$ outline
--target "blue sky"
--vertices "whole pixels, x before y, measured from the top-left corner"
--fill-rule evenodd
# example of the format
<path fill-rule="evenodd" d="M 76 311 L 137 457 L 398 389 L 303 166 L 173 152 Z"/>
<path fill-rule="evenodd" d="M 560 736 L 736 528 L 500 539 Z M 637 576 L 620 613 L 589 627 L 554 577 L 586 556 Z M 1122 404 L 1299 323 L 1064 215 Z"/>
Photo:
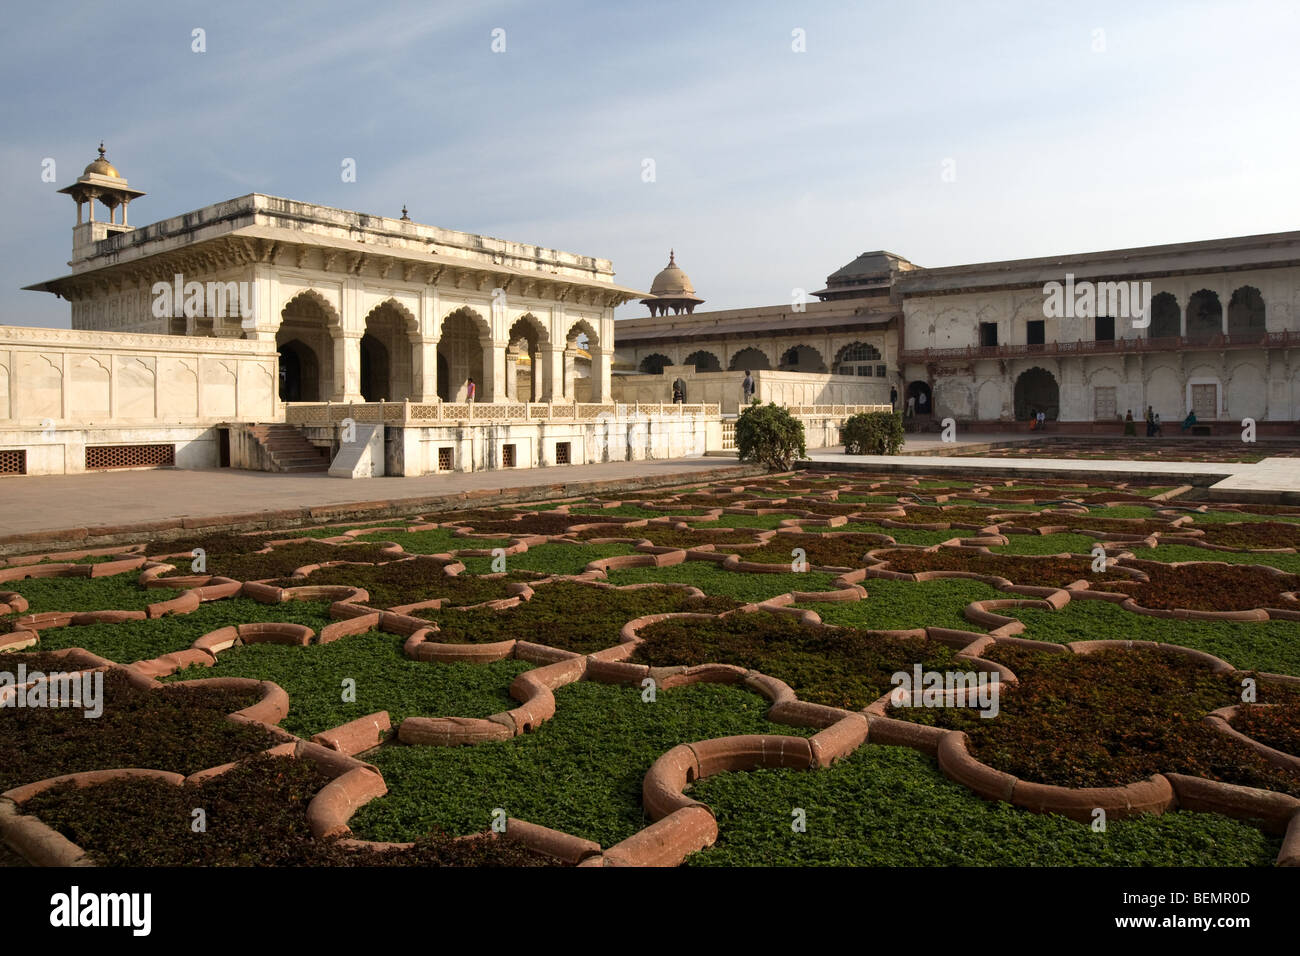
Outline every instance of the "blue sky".
<path fill-rule="evenodd" d="M 863 251 L 884 248 L 928 266 L 1299 229 L 1300 4 L 1289 2 L 674 2 L 476 3 L 7 3 L 0 45 L 0 194 L 6 227 L 0 235 L 0 324 L 67 326 L 68 303 L 19 287 L 66 273 L 76 207 L 56 190 L 73 181 L 104 139 L 110 159 L 145 197 L 131 206 L 136 226 L 254 191 L 396 217 L 405 203 L 416 221 L 613 259 L 618 282 L 645 289 L 673 246 L 709 310 L 788 301 L 793 288 L 819 289 L 826 275 Z M 56 159 L 57 183 L 41 182 L 41 162 Z M 345 157 L 357 162 L 357 182 L 340 181 Z M 191 51 L 194 28 L 206 31 L 206 53 Z M 496 28 L 505 30 L 505 52 L 490 49 Z M 792 51 L 794 30 L 804 31 L 806 52 Z M 641 178 L 646 158 L 655 160 L 655 182 Z"/>

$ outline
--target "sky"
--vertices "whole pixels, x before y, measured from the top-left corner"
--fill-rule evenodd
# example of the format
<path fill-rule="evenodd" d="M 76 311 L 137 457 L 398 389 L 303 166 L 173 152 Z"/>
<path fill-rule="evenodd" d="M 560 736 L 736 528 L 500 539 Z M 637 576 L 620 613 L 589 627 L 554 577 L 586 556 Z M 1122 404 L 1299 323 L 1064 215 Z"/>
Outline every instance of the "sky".
<path fill-rule="evenodd" d="M 1300 4 L 1292 2 L 985 2 L 981 0 L 890 2 L 466 2 L 259 4 L 6 2 L 0 49 L 0 204 L 0 324 L 68 327 L 68 303 L 20 287 L 67 273 L 76 205 L 57 190 L 73 182 L 103 139 L 109 159 L 144 196 L 131 204 L 131 223 L 140 226 L 254 191 L 396 218 L 405 204 L 417 222 L 611 259 L 620 284 L 646 290 L 673 248 L 708 310 L 789 302 L 794 289 L 820 290 L 827 275 L 866 250 L 886 249 L 927 267 L 1299 229 Z M 646 314 L 636 303 L 619 307 L 618 318 Z M 355 183 L 342 181 L 346 159 L 356 161 Z M 51 158 L 56 181 L 42 178 Z"/>

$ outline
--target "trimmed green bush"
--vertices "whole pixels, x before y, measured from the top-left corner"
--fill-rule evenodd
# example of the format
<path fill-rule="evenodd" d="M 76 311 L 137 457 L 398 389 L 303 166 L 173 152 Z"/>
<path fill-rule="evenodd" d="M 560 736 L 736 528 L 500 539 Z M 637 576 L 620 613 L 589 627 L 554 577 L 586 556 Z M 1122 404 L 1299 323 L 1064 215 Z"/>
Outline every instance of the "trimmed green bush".
<path fill-rule="evenodd" d="M 740 414 L 735 427 L 735 438 L 740 460 L 757 462 L 767 466 L 770 471 L 786 471 L 791 468 L 795 459 L 807 456 L 803 425 L 783 407 L 771 402 L 764 406 L 755 401 Z"/>
<path fill-rule="evenodd" d="M 841 435 L 846 454 L 897 455 L 904 445 L 904 430 L 901 412 L 864 412 L 852 416 L 841 426 Z"/>

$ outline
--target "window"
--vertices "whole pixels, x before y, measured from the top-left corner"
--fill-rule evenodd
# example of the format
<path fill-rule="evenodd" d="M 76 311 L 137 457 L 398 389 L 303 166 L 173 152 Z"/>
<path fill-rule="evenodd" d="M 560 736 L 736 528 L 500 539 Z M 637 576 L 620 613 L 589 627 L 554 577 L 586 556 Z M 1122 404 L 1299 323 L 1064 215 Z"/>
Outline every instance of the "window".
<path fill-rule="evenodd" d="M 557 465 L 566 465 L 571 463 L 571 447 L 570 442 L 557 442 L 555 446 L 555 460 Z"/>
<path fill-rule="evenodd" d="M 1104 316 L 1098 316 L 1095 320 L 1095 341 L 1113 341 L 1115 338 L 1115 321 L 1114 317 Z"/>
<path fill-rule="evenodd" d="M 867 343 L 856 342 L 840 350 L 840 362 L 851 362 L 877 359 L 881 357 L 878 349 Z"/>
<path fill-rule="evenodd" d="M 979 325 L 979 343 L 981 347 L 996 347 L 998 343 L 997 324 L 990 322 L 981 322 Z"/>
<path fill-rule="evenodd" d="M 1111 386 L 1109 387 L 1095 387 L 1094 392 L 1094 419 L 1098 421 L 1112 421 L 1118 417 L 1117 406 L 1117 387 Z"/>
<path fill-rule="evenodd" d="M 1026 341 L 1028 345 L 1043 345 L 1045 342 L 1045 320 L 1031 320 L 1027 322 L 1026 333 L 1027 336 Z"/>
<path fill-rule="evenodd" d="M 840 349 L 836 359 L 835 372 L 842 375 L 851 375 L 873 377 L 873 370 L 871 366 L 865 366 L 859 363 L 877 361 L 882 358 L 881 354 L 875 346 L 861 342 L 855 342 Z"/>
<path fill-rule="evenodd" d="M 449 446 L 447 447 L 440 447 L 438 450 L 438 471 L 449 471 L 453 469 L 453 448 Z"/>
<path fill-rule="evenodd" d="M 512 444 L 507 444 L 502 446 L 502 466 L 508 468 L 512 468 L 516 466 L 516 445 Z"/>
<path fill-rule="evenodd" d="M 887 367 L 884 365 L 876 365 L 876 377 L 886 377 L 887 371 Z"/>

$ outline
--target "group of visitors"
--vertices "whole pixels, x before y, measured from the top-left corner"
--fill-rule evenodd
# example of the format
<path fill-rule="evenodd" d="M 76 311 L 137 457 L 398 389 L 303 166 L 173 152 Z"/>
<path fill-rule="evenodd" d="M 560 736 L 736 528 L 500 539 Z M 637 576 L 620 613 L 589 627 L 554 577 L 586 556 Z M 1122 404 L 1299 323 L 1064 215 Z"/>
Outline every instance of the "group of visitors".
<path fill-rule="evenodd" d="M 916 394 L 910 395 L 907 399 L 904 415 L 906 417 L 912 417 L 918 414 L 924 415 L 928 413 L 928 396 L 925 391 L 920 391 Z M 891 386 L 890 395 L 891 408 L 897 410 L 899 394 L 896 386 Z"/>
<path fill-rule="evenodd" d="M 1163 437 L 1163 427 L 1159 413 L 1154 412 L 1153 407 L 1149 405 L 1145 416 L 1146 430 L 1146 437 Z M 1128 436 L 1136 436 L 1136 429 L 1132 410 L 1128 409 L 1126 415 L 1123 435 Z M 1198 423 L 1194 410 L 1182 421 L 1181 430 L 1184 434 Z"/>

